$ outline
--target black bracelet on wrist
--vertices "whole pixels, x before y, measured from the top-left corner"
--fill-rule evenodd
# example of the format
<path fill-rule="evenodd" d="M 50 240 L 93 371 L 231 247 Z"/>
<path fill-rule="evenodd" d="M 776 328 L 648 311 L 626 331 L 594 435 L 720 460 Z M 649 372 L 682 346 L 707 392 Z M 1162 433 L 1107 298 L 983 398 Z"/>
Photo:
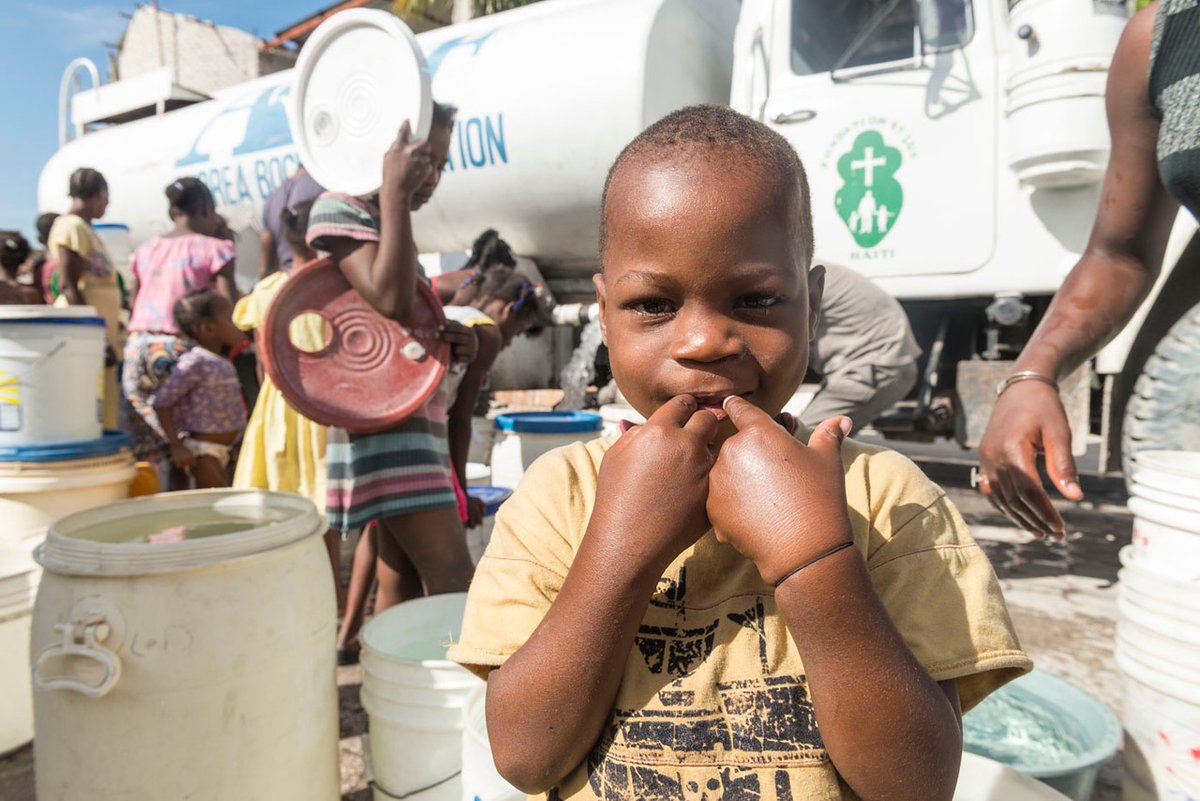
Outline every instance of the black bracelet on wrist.
<path fill-rule="evenodd" d="M 834 546 L 786 573 L 773 584 L 776 589 L 785 581 L 806 568 L 842 550 L 853 547 L 854 543 L 851 541 L 847 541 Z"/>

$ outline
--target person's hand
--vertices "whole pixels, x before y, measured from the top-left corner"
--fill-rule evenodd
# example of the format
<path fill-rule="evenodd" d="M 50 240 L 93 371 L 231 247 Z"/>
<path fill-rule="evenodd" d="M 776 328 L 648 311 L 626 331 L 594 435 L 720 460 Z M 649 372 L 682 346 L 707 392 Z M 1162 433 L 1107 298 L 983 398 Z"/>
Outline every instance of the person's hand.
<path fill-rule="evenodd" d="M 383 181 L 380 196 L 387 195 L 394 199 L 403 198 L 405 203 L 428 178 L 432 174 L 434 167 L 427 140 L 412 140 L 410 121 L 406 120 L 400 127 L 397 138 L 385 153 L 383 161 Z"/>
<path fill-rule="evenodd" d="M 441 339 L 451 345 L 453 362 L 468 363 L 474 361 L 478 351 L 478 341 L 475 332 L 470 328 L 454 320 L 447 320 L 441 331 Z"/>
<path fill-rule="evenodd" d="M 728 542 L 757 566 L 765 582 L 773 584 L 799 566 L 835 546 L 851 541 L 840 446 L 850 429 L 850 419 L 840 416 L 824 421 L 813 430 L 808 445 L 801 443 L 764 411 L 736 395 L 725 400 L 724 407 L 737 432 L 723 443 L 710 476 L 707 512 L 719 539 Z"/>
<path fill-rule="evenodd" d="M 665 569 L 675 557 L 697 540 L 710 527 L 705 510 L 710 473 L 715 455 L 711 447 L 719 425 L 715 414 L 699 409 L 692 395 L 680 395 L 667 402 L 643 424 L 626 430 L 605 454 L 599 472 L 595 506 L 589 530 L 619 532 L 623 537 L 618 546 L 626 551 L 631 562 L 653 572 Z"/>
<path fill-rule="evenodd" d="M 170 457 L 173 464 L 178 468 L 182 470 L 186 470 L 192 467 L 196 461 L 196 457 L 194 453 L 184 445 L 182 441 L 176 441 L 170 445 Z"/>
<path fill-rule="evenodd" d="M 1019 526 L 1039 537 L 1062 538 L 1065 524 L 1043 486 L 1037 463 L 1037 454 L 1044 453 L 1047 472 L 1053 484 L 1066 499 L 1077 501 L 1083 498 L 1071 449 L 1070 427 L 1059 395 L 1053 388 L 1039 381 L 1023 381 L 1009 386 L 998 399 L 979 447 L 980 469 L 979 488 L 995 507 Z"/>
<path fill-rule="evenodd" d="M 482 499 L 468 495 L 467 500 L 467 520 L 465 526 L 468 529 L 474 528 L 482 524 L 486 509 L 486 505 Z"/>

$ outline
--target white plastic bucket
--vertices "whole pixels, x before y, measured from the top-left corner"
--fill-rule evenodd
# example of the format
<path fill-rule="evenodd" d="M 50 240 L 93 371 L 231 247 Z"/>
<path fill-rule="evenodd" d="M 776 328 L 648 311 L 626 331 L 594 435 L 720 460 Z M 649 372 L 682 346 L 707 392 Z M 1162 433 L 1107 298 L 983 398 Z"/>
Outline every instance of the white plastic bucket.
<path fill-rule="evenodd" d="M 31 551 L 42 539 L 42 534 L 36 534 L 20 542 L 0 544 L 0 696 L 5 699 L 0 709 L 0 756 L 32 741 L 34 732 L 29 653 L 29 635 L 34 598 L 41 571 L 32 558 Z"/>
<path fill-rule="evenodd" d="M 59 801 L 148 801 L 162 799 L 288 799 L 292 801 L 330 801 L 339 791 L 335 634 L 336 604 L 322 535 L 328 526 L 311 502 L 297 495 L 252 491 L 215 490 L 166 494 L 127 501 L 79 513 L 54 523 L 36 556 L 45 570 L 34 607 L 32 641 L 37 797 Z"/>
<path fill-rule="evenodd" d="M 1105 115 L 1104 92 L 1110 58 L 1127 20 L 1123 5 L 1115 14 L 1104 4 L 1083 0 L 1025 0 L 1012 6 L 1009 22 L 1013 45 L 1006 88 L 1007 98 L 1008 164 L 1022 182 L 1039 187 L 1067 187 L 1096 183 L 1103 175 L 1110 147 Z M 1024 27 L 1032 34 L 1023 40 L 1017 37 Z"/>
<path fill-rule="evenodd" d="M 102 429 L 105 334 L 104 322 L 92 307 L 0 306 L 0 445 L 18 446 L 60 440 L 85 440 L 99 437 Z"/>
<path fill-rule="evenodd" d="M 512 490 L 506 488 L 483 485 L 479 485 L 468 488 L 468 493 L 484 502 L 484 516 L 480 525 L 466 530 L 467 546 L 473 562 L 477 564 L 482 556 L 490 540 L 494 524 L 494 518 L 501 504 L 512 494 Z"/>
<path fill-rule="evenodd" d="M 565 412 L 525 412 L 498 415 L 495 422 L 497 434 L 491 457 L 492 485 L 515 489 L 523 473 L 534 460 L 548 451 L 579 441 L 586 441 L 600 437 L 603 421 L 599 415 L 586 412 L 569 411 Z"/>
<path fill-rule="evenodd" d="M 1172 451 L 1153 450 L 1138 452 L 1132 478 L 1142 485 L 1188 499 L 1195 503 L 1200 496 L 1200 453 L 1191 451 Z"/>
<path fill-rule="evenodd" d="M 369 769 L 376 801 L 405 797 L 420 801 L 457 801 L 461 793 L 462 747 L 462 713 L 468 692 L 479 680 L 460 666 L 445 659 L 446 648 L 460 636 L 466 593 L 454 593 L 412 600 L 390 608 L 368 622 L 361 631 L 362 703 L 369 716 L 368 731 Z"/>
<path fill-rule="evenodd" d="M 1121 551 L 1116 658 L 1124 678 L 1124 726 L 1126 731 L 1125 766 L 1128 785 L 1136 791 L 1152 790 L 1160 798 L 1200 797 L 1200 767 L 1193 755 L 1200 752 L 1200 622 L 1200 579 L 1180 580 L 1160 572 L 1157 560 L 1148 559 L 1136 546 L 1128 546 Z"/>
<path fill-rule="evenodd" d="M 526 801 L 526 794 L 516 789 L 501 777 L 495 766 L 486 725 L 486 683 L 478 680 L 475 686 L 469 691 L 463 711 L 462 764 L 462 788 L 461 801 Z"/>
<path fill-rule="evenodd" d="M 487 486 L 491 476 L 491 469 L 485 464 L 474 462 L 467 462 L 466 467 L 466 475 L 468 486 Z"/>
<path fill-rule="evenodd" d="M 1069 801 L 1068 797 L 1042 783 L 991 759 L 964 752 L 957 786 L 953 797 L 954 801 Z"/>
<path fill-rule="evenodd" d="M 1129 509 L 1135 515 L 1133 540 L 1139 562 L 1144 567 L 1158 573 L 1184 580 L 1200 578 L 1200 454 L 1180 451 L 1150 451 L 1139 453 L 1133 473 Z"/>
<path fill-rule="evenodd" d="M 51 521 L 63 516 L 128 498 L 130 483 L 136 474 L 136 464 L 130 450 L 131 442 L 126 434 L 111 432 L 105 436 L 94 440 L 16 447 L 0 447 L 0 542 L 15 540 L 47 527 Z"/>
<path fill-rule="evenodd" d="M 602 421 L 602 436 L 609 437 L 616 437 L 621 433 L 620 426 L 623 421 L 640 424 L 645 422 L 645 418 L 633 407 L 624 403 L 614 403 L 601 406 L 598 411 Z"/>

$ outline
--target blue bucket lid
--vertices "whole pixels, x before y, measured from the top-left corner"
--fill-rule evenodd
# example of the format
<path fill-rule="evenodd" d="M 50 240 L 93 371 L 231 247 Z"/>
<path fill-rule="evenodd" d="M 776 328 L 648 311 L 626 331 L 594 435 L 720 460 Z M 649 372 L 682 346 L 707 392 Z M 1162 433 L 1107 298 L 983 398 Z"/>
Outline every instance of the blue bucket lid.
<path fill-rule="evenodd" d="M 51 462 L 86 459 L 112 455 L 124 450 L 132 450 L 132 439 L 128 433 L 116 430 L 108 430 L 98 439 L 43 442 L 29 445 L 0 446 L 0 462 Z"/>
<path fill-rule="evenodd" d="M 502 503 L 512 495 L 513 490 L 508 488 L 483 485 L 472 485 L 467 488 L 468 495 L 483 501 L 485 505 L 485 515 L 494 516 Z"/>
<path fill-rule="evenodd" d="M 602 418 L 594 413 L 575 411 L 552 412 L 526 412 L 502 414 L 495 419 L 495 427 L 500 430 L 523 433 L 546 434 L 563 434 L 597 432 L 602 429 Z"/>

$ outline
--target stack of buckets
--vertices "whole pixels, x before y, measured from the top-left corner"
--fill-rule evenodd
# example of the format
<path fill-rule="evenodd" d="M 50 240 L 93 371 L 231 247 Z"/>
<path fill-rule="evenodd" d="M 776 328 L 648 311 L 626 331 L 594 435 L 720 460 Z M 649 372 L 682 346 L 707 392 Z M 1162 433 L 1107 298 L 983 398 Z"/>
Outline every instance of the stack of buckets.
<path fill-rule="evenodd" d="M 104 322 L 91 307 L 0 306 L 0 693 L 6 700 L 0 708 L 0 755 L 31 742 L 33 733 L 29 659 L 30 617 L 41 572 L 31 555 L 44 537 L 46 525 L 59 516 L 126 497 L 136 471 L 127 436 L 102 432 L 105 336 Z"/>
<path fill-rule="evenodd" d="M 1124 798 L 1128 801 L 1200 798 L 1200 452 L 1139 451 L 1128 506 L 1135 517 L 1133 543 L 1121 551 L 1116 657 L 1123 674 L 1124 691 L 1125 763 Z"/>

